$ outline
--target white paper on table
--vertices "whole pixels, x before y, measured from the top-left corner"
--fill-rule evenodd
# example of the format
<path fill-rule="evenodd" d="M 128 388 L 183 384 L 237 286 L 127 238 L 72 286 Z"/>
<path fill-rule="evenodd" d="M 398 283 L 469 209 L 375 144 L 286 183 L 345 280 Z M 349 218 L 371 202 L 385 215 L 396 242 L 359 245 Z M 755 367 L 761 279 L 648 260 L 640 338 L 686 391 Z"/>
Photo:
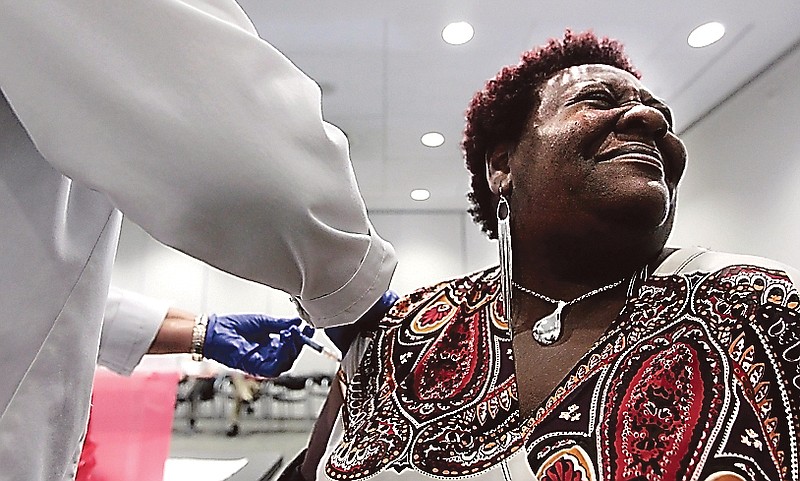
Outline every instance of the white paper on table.
<path fill-rule="evenodd" d="M 248 462 L 248 458 L 234 459 L 207 459 L 185 458 L 170 458 L 165 461 L 164 477 L 164 481 L 224 481 L 243 468 Z"/>

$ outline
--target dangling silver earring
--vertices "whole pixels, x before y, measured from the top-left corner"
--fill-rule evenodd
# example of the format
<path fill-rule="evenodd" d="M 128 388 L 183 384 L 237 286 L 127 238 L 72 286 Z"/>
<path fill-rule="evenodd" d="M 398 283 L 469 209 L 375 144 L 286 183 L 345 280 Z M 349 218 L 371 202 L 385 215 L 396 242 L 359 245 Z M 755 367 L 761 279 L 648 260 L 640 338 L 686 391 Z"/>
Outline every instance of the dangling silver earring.
<path fill-rule="evenodd" d="M 504 315 L 509 325 L 511 321 L 512 276 L 512 253 L 510 219 L 510 207 L 501 189 L 500 199 L 498 203 L 497 210 L 498 240 L 500 268 L 501 272 L 501 292 L 503 296 L 503 301 Z"/>

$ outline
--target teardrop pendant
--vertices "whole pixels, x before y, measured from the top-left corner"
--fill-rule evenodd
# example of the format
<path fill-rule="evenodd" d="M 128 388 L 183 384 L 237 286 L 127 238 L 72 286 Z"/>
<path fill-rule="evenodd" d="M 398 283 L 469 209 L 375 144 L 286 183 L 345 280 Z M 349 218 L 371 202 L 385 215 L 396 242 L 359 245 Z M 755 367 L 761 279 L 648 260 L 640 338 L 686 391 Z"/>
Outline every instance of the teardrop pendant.
<path fill-rule="evenodd" d="M 543 345 L 552 345 L 560 338 L 562 329 L 561 315 L 564 308 L 568 303 L 564 301 L 558 301 L 556 309 L 550 314 L 542 318 L 535 323 L 532 329 L 532 336 L 537 342 Z"/>

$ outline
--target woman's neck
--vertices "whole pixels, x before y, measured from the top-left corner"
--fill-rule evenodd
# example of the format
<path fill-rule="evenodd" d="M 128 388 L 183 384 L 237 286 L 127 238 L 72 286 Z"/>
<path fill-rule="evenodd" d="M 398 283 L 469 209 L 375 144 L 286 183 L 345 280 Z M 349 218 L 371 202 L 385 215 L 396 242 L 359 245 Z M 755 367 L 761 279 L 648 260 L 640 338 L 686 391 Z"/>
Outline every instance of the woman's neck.
<path fill-rule="evenodd" d="M 562 245 L 554 248 L 520 249 L 515 246 L 513 250 L 513 279 L 521 285 L 551 297 L 569 300 L 589 291 L 631 276 L 645 265 L 656 262 L 662 257 L 663 247 L 659 246 L 646 251 L 627 248 L 599 249 L 595 246 L 583 246 L 579 248 Z"/>

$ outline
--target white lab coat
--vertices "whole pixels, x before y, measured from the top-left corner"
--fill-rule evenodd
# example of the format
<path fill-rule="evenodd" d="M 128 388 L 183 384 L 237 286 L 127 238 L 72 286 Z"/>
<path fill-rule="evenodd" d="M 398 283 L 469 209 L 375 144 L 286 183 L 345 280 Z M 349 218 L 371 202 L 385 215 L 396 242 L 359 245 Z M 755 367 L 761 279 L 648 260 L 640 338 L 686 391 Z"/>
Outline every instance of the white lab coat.
<path fill-rule="evenodd" d="M 321 119 L 320 88 L 272 47 L 260 39 L 242 11 L 232 0 L 0 0 L 0 87 L 6 100 L 0 99 L 0 307 L 5 319 L 0 324 L 0 480 L 28 481 L 69 479 L 85 426 L 103 313 L 122 212 L 160 241 L 236 275 L 281 289 L 296 296 L 317 327 L 350 322 L 368 309 L 387 287 L 395 265 L 393 249 L 372 230 L 349 163 L 347 140 L 341 131 Z"/>

